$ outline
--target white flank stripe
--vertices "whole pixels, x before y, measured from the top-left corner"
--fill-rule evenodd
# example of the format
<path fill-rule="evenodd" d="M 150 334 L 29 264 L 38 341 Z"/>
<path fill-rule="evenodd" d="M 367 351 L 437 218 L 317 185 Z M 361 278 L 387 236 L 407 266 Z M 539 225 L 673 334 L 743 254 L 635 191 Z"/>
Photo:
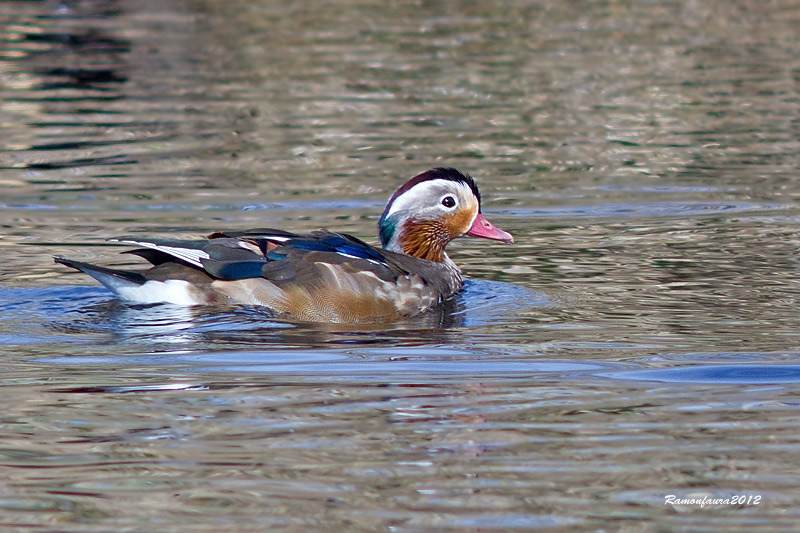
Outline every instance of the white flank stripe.
<path fill-rule="evenodd" d="M 378 265 L 383 265 L 384 263 L 380 261 L 351 254 L 343 252 L 335 252 L 339 255 L 345 257 L 357 259 L 362 260 Z"/>
<path fill-rule="evenodd" d="M 263 257 L 260 247 L 258 245 L 251 242 L 244 241 L 238 240 L 240 241 L 236 241 L 236 244 L 239 248 L 247 250 L 259 256 Z"/>
<path fill-rule="evenodd" d="M 357 259 L 364 259 L 362 257 L 346 253 L 342 252 L 337 252 L 337 254 L 341 256 L 346 257 Z"/>
<path fill-rule="evenodd" d="M 169 303 L 177 305 L 196 305 L 200 303 L 191 296 L 190 291 L 190 283 L 182 280 L 168 280 L 163 282 L 151 280 L 142 285 L 133 287 L 131 286 L 119 287 L 115 290 L 120 298 L 130 302 L 146 304 L 153 303 Z"/>
<path fill-rule="evenodd" d="M 262 233 L 260 234 L 255 234 L 249 235 L 245 238 L 258 239 L 268 240 L 270 241 L 285 242 L 291 239 L 291 237 L 279 236 L 275 236 L 271 234 Z"/>

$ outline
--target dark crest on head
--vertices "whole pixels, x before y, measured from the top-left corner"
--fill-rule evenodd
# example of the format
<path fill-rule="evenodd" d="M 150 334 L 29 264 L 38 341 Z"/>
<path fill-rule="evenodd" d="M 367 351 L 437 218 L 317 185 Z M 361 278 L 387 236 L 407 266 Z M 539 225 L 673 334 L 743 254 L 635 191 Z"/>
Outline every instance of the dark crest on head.
<path fill-rule="evenodd" d="M 385 217 L 396 198 L 403 194 L 415 186 L 422 182 L 440 179 L 463 183 L 469 186 L 472 192 L 478 200 L 479 212 L 481 200 L 480 193 L 473 178 L 467 174 L 462 173 L 454 168 L 450 168 L 438 167 L 422 173 L 416 176 L 397 189 L 388 202 L 381 218 Z"/>

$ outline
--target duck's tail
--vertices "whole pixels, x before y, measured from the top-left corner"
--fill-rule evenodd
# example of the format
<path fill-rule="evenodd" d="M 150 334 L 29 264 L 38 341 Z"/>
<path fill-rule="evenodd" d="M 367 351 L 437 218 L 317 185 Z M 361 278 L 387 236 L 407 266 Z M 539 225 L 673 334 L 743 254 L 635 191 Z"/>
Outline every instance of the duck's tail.
<path fill-rule="evenodd" d="M 55 263 L 61 264 L 78 270 L 92 277 L 117 295 L 119 295 L 119 289 L 129 289 L 139 287 L 146 283 L 147 279 L 140 273 L 115 269 L 111 269 L 61 257 L 54 257 Z"/>
<path fill-rule="evenodd" d="M 178 305 L 193 305 L 210 303 L 209 294 L 193 287 L 191 283 L 183 279 L 160 276 L 156 280 L 151 274 L 153 270 L 144 273 L 107 268 L 65 258 L 55 257 L 55 262 L 78 270 L 90 276 L 102 284 L 119 298 L 128 302 L 141 304 L 162 303 L 170 303 Z M 186 267 L 178 265 L 182 269 Z M 192 273 L 195 269 L 189 269 Z"/>

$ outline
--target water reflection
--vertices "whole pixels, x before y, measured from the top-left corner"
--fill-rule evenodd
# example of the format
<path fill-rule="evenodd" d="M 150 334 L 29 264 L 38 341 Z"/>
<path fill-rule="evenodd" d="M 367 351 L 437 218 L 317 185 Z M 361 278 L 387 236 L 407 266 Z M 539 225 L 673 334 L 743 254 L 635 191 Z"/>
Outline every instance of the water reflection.
<path fill-rule="evenodd" d="M 288 375 L 312 382 L 362 382 L 366 380 L 377 380 L 399 384 L 405 383 L 422 384 L 461 380 L 479 376 L 486 380 L 526 379 L 562 379 L 610 370 L 619 365 L 569 361 L 524 361 L 502 358 L 483 349 L 477 353 L 469 350 L 440 348 L 434 350 L 425 347 L 409 345 L 389 348 L 373 347 L 367 352 L 361 352 L 357 349 L 344 350 L 333 347 L 311 350 L 285 348 L 281 350 L 253 352 L 237 351 L 199 353 L 175 351 L 162 353 L 157 356 L 148 355 L 117 357 L 79 357 L 40 358 L 37 362 L 65 367 L 90 365 L 98 367 L 122 365 L 131 367 L 163 364 L 167 359 L 172 368 L 182 368 L 187 375 L 204 375 L 210 373 L 257 373 L 277 378 Z M 106 387 L 93 386 L 65 389 L 72 392 L 142 392 L 141 387 L 122 388 L 114 386 Z M 197 387 L 201 385 L 169 383 L 162 386 L 154 385 L 143 390 L 170 390 Z M 217 388 L 214 384 L 202 385 L 206 389 Z"/>
<path fill-rule="evenodd" d="M 800 365 L 764 365 L 752 364 L 750 365 L 736 365 L 692 366 L 688 367 L 630 371 L 600 374 L 605 377 L 642 381 L 651 381 L 681 383 L 752 384 L 800 383 Z M 800 354 L 794 354 L 795 358 Z"/>
<path fill-rule="evenodd" d="M 0 71 L 9 82 L 0 92 L 6 114 L 4 125 L 12 132 L 3 151 L 29 152 L 25 159 L 0 168 L 22 168 L 41 169 L 66 168 L 113 162 L 109 157 L 89 158 L 68 158 L 77 150 L 107 145 L 106 140 L 92 141 L 87 139 L 63 141 L 65 131 L 81 131 L 87 124 L 79 114 L 65 120 L 63 112 L 99 113 L 108 103 L 126 98 L 122 88 L 128 80 L 129 60 L 132 44 L 129 39 L 122 37 L 116 19 L 125 14 L 116 2 L 81 1 L 77 2 L 30 2 L 25 10 L 4 9 L 0 19 L 3 23 L 4 50 L 0 57 Z M 46 142 L 41 142 L 41 128 L 50 122 L 61 131 Z M 57 154 L 43 162 L 38 152 L 54 152 L 66 155 L 67 159 L 58 159 Z"/>
<path fill-rule="evenodd" d="M 524 210 L 518 209 L 506 210 L 507 214 L 527 219 L 536 218 L 560 219 L 565 220 L 589 217 L 594 218 L 607 217 L 617 219 L 625 217 L 634 217 L 638 218 L 667 216 L 671 217 L 686 216 L 696 217 L 723 214 L 733 214 L 744 211 L 776 211 L 788 209 L 792 206 L 785 204 L 758 204 L 743 202 L 734 203 L 696 202 L 683 200 L 672 202 L 667 201 L 655 202 L 640 201 L 635 203 L 601 204 L 593 204 L 585 206 L 571 206 L 542 208 L 534 210 Z M 673 192 L 672 187 L 668 187 L 665 192 Z"/>
<path fill-rule="evenodd" d="M 265 347 L 290 348 L 304 347 L 436 344 L 446 345 L 460 342 L 458 330 L 498 324 L 511 319 L 515 313 L 528 309 L 550 305 L 545 296 L 503 283 L 467 280 L 464 291 L 431 311 L 413 319 L 396 323 L 354 326 L 333 324 L 301 324 L 286 322 L 266 309 L 251 307 L 185 307 L 166 304 L 142 305 L 129 305 L 115 300 L 102 290 L 88 292 L 78 288 L 69 288 L 69 295 L 77 298 L 75 307 L 67 314 L 56 319 L 43 310 L 41 317 L 53 331 L 68 334 L 106 337 L 108 342 L 128 346 L 137 345 L 143 350 L 157 346 L 161 351 L 174 344 L 235 347 L 245 345 Z M 19 306 L 17 298 L 38 295 L 34 292 L 0 294 L 0 306 L 6 298 L 9 306 Z M 101 301 L 92 303 L 98 297 Z"/>

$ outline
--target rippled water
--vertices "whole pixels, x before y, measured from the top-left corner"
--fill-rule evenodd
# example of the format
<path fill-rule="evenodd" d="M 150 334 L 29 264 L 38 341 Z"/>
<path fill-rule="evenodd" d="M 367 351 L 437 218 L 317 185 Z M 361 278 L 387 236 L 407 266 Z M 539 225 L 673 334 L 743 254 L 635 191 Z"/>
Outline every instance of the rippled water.
<path fill-rule="evenodd" d="M 678 530 L 791 529 L 798 521 L 800 358 L 798 259 L 800 3 L 786 2 L 395 2 L 72 1 L 0 2 L 0 346 L 4 413 L 0 417 L 0 524 L 7 529 L 99 531 L 322 529 L 371 530 L 506 529 Z M 300 325 L 277 321 L 258 309 L 124 305 L 85 278 L 51 262 L 60 255 L 108 265 L 135 265 L 105 238 L 121 234 L 197 236 L 221 229 L 273 226 L 302 231 L 326 226 L 375 241 L 377 218 L 392 190 L 415 173 L 439 165 L 456 166 L 479 180 L 487 216 L 516 237 L 513 247 L 458 240 L 450 253 L 470 279 L 463 293 L 432 314 L 386 327 Z M 665 505 L 666 497 L 734 499 L 737 504 Z"/>

